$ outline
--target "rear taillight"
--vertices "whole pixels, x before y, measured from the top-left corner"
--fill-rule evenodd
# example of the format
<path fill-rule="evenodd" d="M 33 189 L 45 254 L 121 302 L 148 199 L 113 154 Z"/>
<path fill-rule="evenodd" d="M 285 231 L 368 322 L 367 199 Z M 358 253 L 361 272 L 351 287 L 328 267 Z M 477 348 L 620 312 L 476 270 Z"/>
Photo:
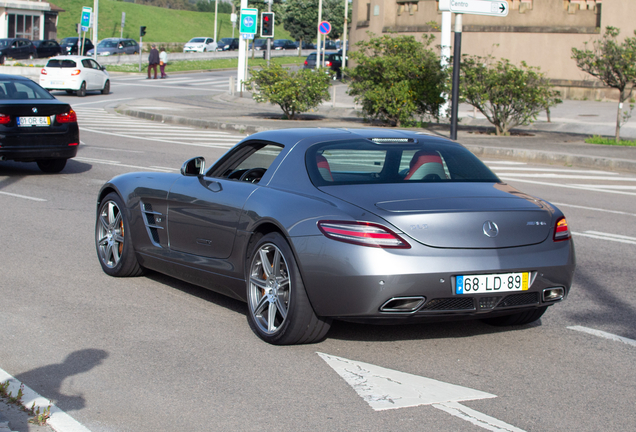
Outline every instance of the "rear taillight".
<path fill-rule="evenodd" d="M 0 124 L 6 124 L 10 123 L 11 119 L 10 115 L 0 114 Z"/>
<path fill-rule="evenodd" d="M 307 66 L 308 65 L 308 61 L 306 60 L 305 59 L 304 65 Z"/>
<path fill-rule="evenodd" d="M 555 227 L 553 238 L 554 241 L 561 241 L 569 239 L 571 237 L 567 222 L 565 217 L 562 217 L 557 220 Z"/>
<path fill-rule="evenodd" d="M 45 68 L 42 68 L 41 70 L 41 74 L 43 75 L 47 75 L 47 72 Z"/>
<path fill-rule="evenodd" d="M 80 74 L 81 72 L 81 70 L 79 69 L 74 70 L 71 74 L 72 76 L 76 76 Z"/>
<path fill-rule="evenodd" d="M 331 61 L 326 61 L 325 64 L 326 67 L 331 67 Z"/>
<path fill-rule="evenodd" d="M 56 115 L 56 119 L 58 123 L 62 124 L 63 123 L 76 123 L 77 121 L 77 117 L 75 111 L 71 109 L 70 111 L 65 113 Z"/>
<path fill-rule="evenodd" d="M 365 246 L 384 248 L 390 248 L 409 249 L 411 246 L 391 230 L 378 224 L 363 222 L 333 221 L 318 221 L 318 227 L 323 234 L 327 237 L 334 240 Z"/>

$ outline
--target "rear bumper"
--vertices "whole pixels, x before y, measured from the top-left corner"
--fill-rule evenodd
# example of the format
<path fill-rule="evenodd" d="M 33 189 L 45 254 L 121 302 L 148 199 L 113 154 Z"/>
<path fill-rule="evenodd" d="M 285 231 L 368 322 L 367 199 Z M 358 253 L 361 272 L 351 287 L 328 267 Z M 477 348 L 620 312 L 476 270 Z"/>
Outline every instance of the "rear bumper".
<path fill-rule="evenodd" d="M 9 133 L 0 134 L 0 160 L 11 160 L 27 162 L 45 159 L 68 159 L 76 156 L 79 145 L 79 130 L 77 124 L 71 124 L 64 126 L 56 126 L 60 131 L 36 133 L 28 133 L 24 132 L 18 133 Z"/>

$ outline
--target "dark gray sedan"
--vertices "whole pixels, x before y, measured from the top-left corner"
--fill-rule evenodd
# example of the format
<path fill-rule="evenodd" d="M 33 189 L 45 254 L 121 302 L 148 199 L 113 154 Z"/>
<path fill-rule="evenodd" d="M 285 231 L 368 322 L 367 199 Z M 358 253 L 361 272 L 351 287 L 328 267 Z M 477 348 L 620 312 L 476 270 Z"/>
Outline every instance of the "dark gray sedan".
<path fill-rule="evenodd" d="M 390 130 L 291 129 L 258 133 L 243 140 L 208 169 L 202 156 L 185 161 L 180 174 L 132 173 L 115 177 L 103 186 L 98 196 L 95 238 L 99 262 L 106 273 L 113 276 L 138 276 L 149 268 L 247 302 L 248 322 L 258 337 L 272 344 L 312 343 L 325 338 L 333 318 L 361 322 L 400 323 L 455 319 L 480 319 L 492 325 L 523 325 L 538 320 L 548 307 L 567 298 L 575 267 L 574 247 L 565 217 L 553 204 L 521 192 L 503 182 L 466 148 L 446 139 L 411 132 Z"/>

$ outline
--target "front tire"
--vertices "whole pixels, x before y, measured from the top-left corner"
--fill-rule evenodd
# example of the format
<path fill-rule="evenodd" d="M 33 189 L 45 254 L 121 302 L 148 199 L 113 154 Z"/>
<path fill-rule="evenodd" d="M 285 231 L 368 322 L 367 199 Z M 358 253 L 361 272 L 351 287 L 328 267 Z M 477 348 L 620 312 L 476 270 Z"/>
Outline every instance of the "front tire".
<path fill-rule="evenodd" d="M 249 265 L 246 279 L 248 307 L 248 323 L 256 335 L 264 341 L 276 345 L 286 345 L 318 342 L 326 336 L 331 324 L 331 320 L 316 316 L 307 296 L 299 270 L 290 246 L 280 233 L 274 232 L 256 239 L 249 255 L 246 261 Z"/>
<path fill-rule="evenodd" d="M 64 169 L 68 159 L 61 158 L 63 159 L 45 159 L 36 161 L 39 168 L 42 172 L 49 174 L 53 174 L 61 172 Z"/>
<path fill-rule="evenodd" d="M 86 82 L 82 82 L 80 89 L 77 92 L 77 96 L 80 97 L 85 97 L 86 95 Z"/>
<path fill-rule="evenodd" d="M 544 314 L 548 307 L 549 306 L 538 308 L 510 315 L 482 319 L 482 322 L 494 326 L 502 327 L 503 326 L 512 326 L 525 325 L 538 320 Z"/>
<path fill-rule="evenodd" d="M 107 80 L 104 85 L 104 87 L 101 92 L 102 94 L 106 95 L 110 93 L 110 82 L 111 81 Z"/>
<path fill-rule="evenodd" d="M 122 200 L 117 193 L 112 192 L 103 199 L 98 210 L 95 231 L 95 239 L 98 258 L 104 272 L 111 276 L 120 277 L 140 276 L 144 270 L 140 265 L 135 254 L 132 239 L 128 217 Z"/>

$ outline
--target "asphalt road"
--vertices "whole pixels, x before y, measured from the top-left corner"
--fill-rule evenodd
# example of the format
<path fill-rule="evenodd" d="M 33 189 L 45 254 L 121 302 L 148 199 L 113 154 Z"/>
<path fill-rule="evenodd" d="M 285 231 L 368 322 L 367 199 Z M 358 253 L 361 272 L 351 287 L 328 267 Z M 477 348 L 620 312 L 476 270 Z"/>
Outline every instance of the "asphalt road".
<path fill-rule="evenodd" d="M 636 398 L 635 345 L 628 343 L 636 339 L 633 260 L 636 256 L 636 176 L 552 166 L 516 164 L 506 161 L 486 161 L 503 179 L 522 190 L 557 204 L 566 213 L 576 246 L 578 265 L 572 292 L 567 301 L 554 306 L 534 325 L 504 329 L 491 327 L 476 321 L 404 326 L 373 326 L 336 322 L 324 343 L 280 348 L 263 343 L 248 329 L 245 304 L 153 272 L 139 278 L 118 279 L 105 276 L 98 263 L 94 245 L 95 197 L 102 183 L 117 174 L 139 170 L 176 171 L 187 158 L 202 155 L 211 163 L 241 136 L 237 134 L 224 135 L 192 128 L 171 130 L 171 126 L 123 117 L 102 109 L 122 99 L 166 95 L 183 95 L 196 90 L 175 85 L 161 89 L 153 80 L 146 86 L 128 86 L 114 78 L 112 95 L 77 98 L 59 94 L 77 109 L 83 143 L 77 156 L 60 175 L 42 175 L 34 164 L 0 163 L 0 294 L 1 302 L 0 367 L 49 399 L 91 431 L 338 430 L 450 430 L 473 431 L 489 430 L 562 431 L 624 431 L 636 428 L 633 402 Z M 340 375 L 329 359 L 350 359 L 348 371 L 369 371 L 370 376 L 382 376 L 371 365 L 487 393 L 491 396 L 461 402 L 465 414 L 439 404 L 377 410 L 354 390 L 355 377 Z M 581 328 L 601 331 L 630 339 L 622 342 L 585 332 Z M 404 386 L 419 385 L 418 377 L 395 374 Z M 395 402 L 405 397 L 396 389 Z M 226 76 L 222 71 L 208 76 Z"/>

